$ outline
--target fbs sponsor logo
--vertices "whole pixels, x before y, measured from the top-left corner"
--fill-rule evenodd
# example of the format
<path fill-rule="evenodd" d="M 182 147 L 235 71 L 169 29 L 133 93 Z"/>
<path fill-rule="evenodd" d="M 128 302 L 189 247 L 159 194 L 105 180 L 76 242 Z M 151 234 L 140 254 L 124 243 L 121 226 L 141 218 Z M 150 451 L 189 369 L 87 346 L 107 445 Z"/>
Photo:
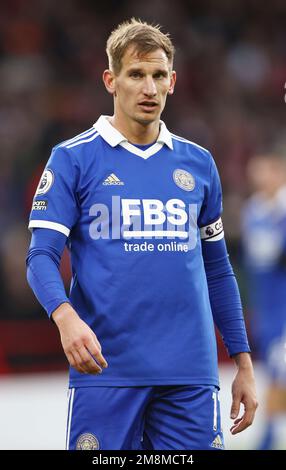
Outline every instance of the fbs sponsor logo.
<path fill-rule="evenodd" d="M 211 445 L 211 447 L 219 449 L 224 449 L 224 445 L 220 436 L 221 435 L 217 435 L 213 441 Z"/>
<path fill-rule="evenodd" d="M 44 200 L 35 200 L 37 201 L 33 201 L 32 210 L 41 211 L 47 211 L 48 201 Z"/>
<path fill-rule="evenodd" d="M 123 183 L 114 173 L 111 173 L 103 182 L 102 184 L 105 185 L 124 185 L 124 181 Z"/>
<path fill-rule="evenodd" d="M 187 204 L 182 200 L 173 198 L 164 202 L 157 199 L 129 199 L 121 198 L 113 195 L 111 205 L 106 205 L 102 203 L 96 203 L 91 206 L 89 212 L 89 216 L 92 217 L 89 228 L 89 235 L 93 240 L 104 239 L 124 239 L 130 241 L 133 239 L 151 239 L 149 238 L 177 240 L 177 238 L 186 240 L 189 249 L 195 249 L 197 242 L 198 231 L 197 222 L 197 204 Z"/>
<path fill-rule="evenodd" d="M 91 433 L 83 433 L 85 434 L 81 434 L 77 440 L 76 445 L 76 450 L 97 450 L 100 448 L 98 439 Z"/>

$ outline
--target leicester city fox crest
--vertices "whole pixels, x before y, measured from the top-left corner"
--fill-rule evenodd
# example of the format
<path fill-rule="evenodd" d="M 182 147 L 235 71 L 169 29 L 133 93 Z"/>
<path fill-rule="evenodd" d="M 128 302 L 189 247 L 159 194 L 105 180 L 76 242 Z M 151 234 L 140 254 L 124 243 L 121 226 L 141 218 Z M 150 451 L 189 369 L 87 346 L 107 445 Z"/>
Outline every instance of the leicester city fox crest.
<path fill-rule="evenodd" d="M 185 170 L 180 169 L 176 169 L 173 173 L 173 177 L 175 184 L 186 191 L 193 191 L 195 187 L 195 182 L 194 178 L 191 173 Z"/>
<path fill-rule="evenodd" d="M 76 445 L 76 450 L 97 450 L 100 448 L 98 439 L 91 433 L 83 433 L 85 434 L 81 434 L 77 440 Z"/>

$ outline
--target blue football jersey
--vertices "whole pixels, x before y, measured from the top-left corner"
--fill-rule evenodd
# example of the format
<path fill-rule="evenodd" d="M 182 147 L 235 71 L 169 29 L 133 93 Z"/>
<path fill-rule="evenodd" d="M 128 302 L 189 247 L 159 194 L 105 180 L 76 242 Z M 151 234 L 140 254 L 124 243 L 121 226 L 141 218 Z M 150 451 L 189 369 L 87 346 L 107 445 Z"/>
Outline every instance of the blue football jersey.
<path fill-rule="evenodd" d="M 37 189 L 30 218 L 29 228 L 41 227 L 59 231 L 66 235 L 71 255 L 72 277 L 69 297 L 74 308 L 80 316 L 94 331 L 102 346 L 102 352 L 110 366 L 100 375 L 84 375 L 70 368 L 70 386 L 113 385 L 118 386 L 174 384 L 218 384 L 217 355 L 215 334 L 201 247 L 201 239 L 219 240 L 223 237 L 221 219 L 222 201 L 220 180 L 213 158 L 207 150 L 183 138 L 171 134 L 161 120 L 158 141 L 146 148 L 141 148 L 131 143 L 111 125 L 107 116 L 101 116 L 91 129 L 56 146 L 53 150 Z"/>

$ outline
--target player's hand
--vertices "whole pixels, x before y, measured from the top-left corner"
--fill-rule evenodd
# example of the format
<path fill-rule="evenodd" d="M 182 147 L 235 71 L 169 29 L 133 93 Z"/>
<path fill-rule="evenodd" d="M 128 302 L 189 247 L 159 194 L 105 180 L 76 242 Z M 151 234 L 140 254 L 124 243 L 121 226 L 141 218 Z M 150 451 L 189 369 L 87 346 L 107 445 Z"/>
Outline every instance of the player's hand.
<path fill-rule="evenodd" d="M 232 385 L 232 396 L 231 417 L 234 421 L 233 426 L 229 429 L 233 435 L 241 432 L 251 425 L 254 419 L 256 410 L 258 406 L 256 395 L 255 381 L 251 361 L 250 363 L 239 368 Z M 239 417 L 240 408 L 241 402 L 244 406 L 244 413 Z"/>
<path fill-rule="evenodd" d="M 98 374 L 102 372 L 102 368 L 108 367 L 107 361 L 106 361 L 101 352 L 102 348 L 95 334 L 83 320 L 82 321 L 71 305 L 67 303 L 63 303 L 53 312 L 52 317 L 59 329 L 62 345 L 67 358 L 71 366 L 81 373 Z"/>

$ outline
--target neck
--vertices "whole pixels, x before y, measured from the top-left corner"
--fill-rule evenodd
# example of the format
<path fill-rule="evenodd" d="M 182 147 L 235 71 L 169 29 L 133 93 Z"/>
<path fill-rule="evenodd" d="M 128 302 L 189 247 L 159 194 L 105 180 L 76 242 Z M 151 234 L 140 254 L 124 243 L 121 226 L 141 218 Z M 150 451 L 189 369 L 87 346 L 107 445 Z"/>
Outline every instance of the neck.
<path fill-rule="evenodd" d="M 159 119 L 153 122 L 146 124 L 141 123 L 133 120 L 127 120 L 126 117 L 122 118 L 115 112 L 110 121 L 111 124 L 123 135 L 127 138 L 130 143 L 145 145 L 149 144 L 153 142 L 158 138 L 160 127 Z"/>

